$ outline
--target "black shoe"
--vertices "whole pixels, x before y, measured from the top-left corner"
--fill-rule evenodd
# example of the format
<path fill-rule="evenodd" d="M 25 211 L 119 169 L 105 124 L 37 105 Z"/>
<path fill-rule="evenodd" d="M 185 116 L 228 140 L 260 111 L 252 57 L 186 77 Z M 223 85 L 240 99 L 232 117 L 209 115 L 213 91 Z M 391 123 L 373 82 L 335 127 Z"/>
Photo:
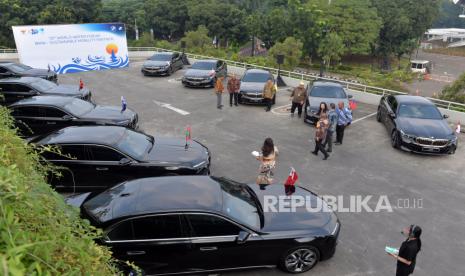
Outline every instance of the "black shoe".
<path fill-rule="evenodd" d="M 327 150 L 328 153 L 332 152 L 332 150 Z"/>
<path fill-rule="evenodd" d="M 230 108 L 231 107 L 234 105 L 230 104 Z"/>
<path fill-rule="evenodd" d="M 311 153 L 315 155 L 318 155 L 318 152 L 312 151 Z"/>
<path fill-rule="evenodd" d="M 238 106 L 238 104 L 236 103 L 233 105 Z"/>
<path fill-rule="evenodd" d="M 327 160 L 329 156 L 328 154 L 324 156 L 323 160 Z"/>
<path fill-rule="evenodd" d="M 295 117 L 294 116 L 294 113 L 291 113 L 291 118 Z"/>
<path fill-rule="evenodd" d="M 302 115 L 300 114 L 299 113 L 298 118 L 302 118 Z"/>
<path fill-rule="evenodd" d="M 342 142 L 336 142 L 335 145 L 342 145 Z"/>

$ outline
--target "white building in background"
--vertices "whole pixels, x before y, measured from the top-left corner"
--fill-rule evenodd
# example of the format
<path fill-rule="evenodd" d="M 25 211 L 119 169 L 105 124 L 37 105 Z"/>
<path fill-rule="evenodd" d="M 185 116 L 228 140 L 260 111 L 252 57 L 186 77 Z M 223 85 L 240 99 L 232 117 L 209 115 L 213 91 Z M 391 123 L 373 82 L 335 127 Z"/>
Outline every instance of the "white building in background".
<path fill-rule="evenodd" d="M 425 33 L 424 40 L 422 44 L 423 48 L 442 47 L 448 47 L 446 48 L 455 47 L 460 47 L 465 46 L 465 29 L 455 28 L 441 28 L 437 29 L 430 29 Z"/>

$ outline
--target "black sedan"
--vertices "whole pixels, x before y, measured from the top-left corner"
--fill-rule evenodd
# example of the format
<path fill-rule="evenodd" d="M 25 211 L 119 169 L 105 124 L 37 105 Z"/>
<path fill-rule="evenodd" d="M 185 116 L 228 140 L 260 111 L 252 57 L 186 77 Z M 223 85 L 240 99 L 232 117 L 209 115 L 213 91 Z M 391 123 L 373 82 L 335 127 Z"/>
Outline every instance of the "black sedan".
<path fill-rule="evenodd" d="M 33 68 L 29 66 L 19 63 L 5 61 L 0 63 L 0 78 L 19 77 L 39 77 L 50 81 L 57 82 L 57 74 L 45 69 L 41 69 Z"/>
<path fill-rule="evenodd" d="M 265 70 L 257 69 L 248 69 L 244 74 L 241 80 L 240 87 L 240 91 L 238 97 L 239 103 L 243 104 L 248 103 L 253 104 L 264 103 L 263 95 L 263 91 L 266 83 L 269 80 L 275 81 L 273 75 L 269 72 Z M 276 94 L 272 100 L 272 104 L 275 104 L 276 100 Z"/>
<path fill-rule="evenodd" d="M 117 259 L 134 262 L 148 274 L 155 275 L 166 274 L 199 273 L 250 268 L 279 266 L 283 270 L 290 273 L 299 273 L 308 271 L 320 261 L 330 258 L 335 252 L 338 236 L 341 228 L 336 214 L 328 208 L 323 200 L 310 191 L 296 186 L 294 195 L 305 197 L 314 206 L 326 206 L 322 211 L 310 211 L 303 207 L 296 207 L 296 212 L 276 212 L 265 209 L 269 197 L 276 198 L 284 195 L 284 186 L 272 185 L 261 189 L 255 184 L 246 185 L 223 178 L 200 176 L 183 176 L 139 179 L 118 185 L 95 196 L 88 193 L 66 199 L 69 204 L 80 207 L 82 216 L 90 220 L 93 225 L 104 230 L 104 237 L 101 242 L 109 246 Z"/>
<path fill-rule="evenodd" d="M 89 101 L 91 101 L 91 93 L 89 89 L 85 87 L 80 90 L 79 85 L 65 85 L 63 84 L 59 85 L 53 82 L 45 80 L 41 78 L 31 77 L 23 77 L 19 78 L 14 78 L 0 79 L 0 95 L 4 96 L 0 100 L 0 104 L 4 105 L 8 105 L 22 99 L 34 96 L 46 96 L 50 95 L 57 96 L 66 96 L 78 98 Z"/>
<path fill-rule="evenodd" d="M 227 75 L 227 64 L 220 60 L 198 60 L 186 71 L 182 79 L 182 85 L 190 87 L 214 87 L 217 77 L 221 76 L 226 77 Z"/>
<path fill-rule="evenodd" d="M 144 63 L 142 66 L 141 71 L 145 76 L 154 75 L 170 75 L 175 71 L 183 68 L 183 62 L 182 57 L 179 53 L 169 52 L 160 52 L 156 53 L 146 61 Z"/>
<path fill-rule="evenodd" d="M 122 126 L 134 129 L 137 129 L 138 115 L 133 111 L 129 109 L 122 111 L 121 107 L 113 106 L 104 106 L 96 105 L 90 102 L 75 98 L 70 97 L 52 96 L 36 96 L 16 102 L 9 106 L 12 116 L 15 118 L 16 124 L 22 135 L 27 136 L 45 134 L 69 126 L 94 125 L 111 125 Z"/>
<path fill-rule="evenodd" d="M 123 181 L 144 177 L 168 175 L 182 175 L 209 174 L 210 160 L 210 154 L 207 148 L 195 141 L 190 141 L 187 147 L 184 139 L 163 137 L 157 138 L 122 127 L 112 126 L 83 126 L 79 127 L 68 127 L 44 136 L 35 137 L 29 141 L 39 146 L 58 146 L 62 154 L 44 152 L 43 157 L 51 163 L 61 167 L 63 176 L 59 178 L 53 177 L 49 181 L 58 190 L 76 190 L 89 191 L 105 189 Z"/>
<path fill-rule="evenodd" d="M 457 138 L 455 134 L 451 129 L 446 121 L 447 115 L 442 115 L 436 106 L 426 98 L 418 96 L 412 96 L 402 95 L 396 96 L 388 95 L 381 98 L 377 114 L 377 120 L 385 125 L 391 137 L 391 143 L 394 148 L 400 148 L 414 152 L 433 154 L 454 154 L 457 147 Z"/>

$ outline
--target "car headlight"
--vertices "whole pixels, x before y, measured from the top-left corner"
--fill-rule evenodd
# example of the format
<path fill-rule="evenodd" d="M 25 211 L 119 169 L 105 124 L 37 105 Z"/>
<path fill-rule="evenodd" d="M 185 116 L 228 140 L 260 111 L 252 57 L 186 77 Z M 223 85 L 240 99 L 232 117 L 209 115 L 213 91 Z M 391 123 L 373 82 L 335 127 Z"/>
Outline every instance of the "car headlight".
<path fill-rule="evenodd" d="M 416 136 L 405 133 L 401 128 L 400 132 L 401 136 L 404 140 L 413 140 L 417 137 Z"/>

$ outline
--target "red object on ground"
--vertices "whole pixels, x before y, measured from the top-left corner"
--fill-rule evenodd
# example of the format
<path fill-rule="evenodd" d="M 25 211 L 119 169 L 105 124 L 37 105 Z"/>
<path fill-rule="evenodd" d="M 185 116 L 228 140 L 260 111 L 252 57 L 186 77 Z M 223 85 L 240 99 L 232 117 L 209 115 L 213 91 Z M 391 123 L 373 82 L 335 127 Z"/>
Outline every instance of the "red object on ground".
<path fill-rule="evenodd" d="M 294 168 L 291 167 L 291 170 L 289 175 L 287 179 L 286 180 L 285 185 L 289 186 L 290 185 L 294 185 L 297 180 L 298 180 L 298 176 Z"/>
<path fill-rule="evenodd" d="M 82 80 L 83 79 L 79 79 L 79 90 L 80 90 L 84 88 L 84 84 Z"/>

